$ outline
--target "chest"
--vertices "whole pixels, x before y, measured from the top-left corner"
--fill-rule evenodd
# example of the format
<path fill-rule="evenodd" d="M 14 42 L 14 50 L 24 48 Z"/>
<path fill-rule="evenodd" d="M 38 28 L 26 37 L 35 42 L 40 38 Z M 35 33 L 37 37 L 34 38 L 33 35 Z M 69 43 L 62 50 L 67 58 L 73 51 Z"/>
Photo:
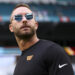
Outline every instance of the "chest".
<path fill-rule="evenodd" d="M 28 55 L 21 56 L 16 66 L 15 70 L 14 75 L 48 75 L 48 72 L 47 67 L 45 63 L 45 56 L 44 58 L 43 54 L 39 53 L 36 54 L 32 53 L 30 54 L 26 54 Z"/>

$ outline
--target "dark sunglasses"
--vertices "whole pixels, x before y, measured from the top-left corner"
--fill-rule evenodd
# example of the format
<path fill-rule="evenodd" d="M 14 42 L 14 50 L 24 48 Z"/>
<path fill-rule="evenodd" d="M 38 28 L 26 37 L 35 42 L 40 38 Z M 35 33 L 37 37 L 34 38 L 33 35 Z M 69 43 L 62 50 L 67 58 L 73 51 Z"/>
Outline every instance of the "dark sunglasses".
<path fill-rule="evenodd" d="M 29 13 L 25 14 L 25 16 L 27 20 L 31 20 L 33 18 L 33 14 L 32 13 Z M 23 16 L 21 15 L 15 15 L 14 18 L 16 21 L 21 21 L 23 18 Z"/>

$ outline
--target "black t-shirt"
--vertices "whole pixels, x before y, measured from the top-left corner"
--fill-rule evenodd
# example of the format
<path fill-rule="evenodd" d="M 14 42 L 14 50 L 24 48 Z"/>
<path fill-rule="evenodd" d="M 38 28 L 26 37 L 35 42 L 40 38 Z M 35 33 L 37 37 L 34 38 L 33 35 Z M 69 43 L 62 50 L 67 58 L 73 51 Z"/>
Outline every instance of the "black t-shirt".
<path fill-rule="evenodd" d="M 63 48 L 56 44 L 50 41 L 45 40 L 41 40 L 38 42 L 37 43 L 26 50 L 22 52 L 22 54 L 19 59 L 16 66 L 14 73 L 14 75 L 74 75 L 73 72 L 73 70 L 68 57 Z"/>

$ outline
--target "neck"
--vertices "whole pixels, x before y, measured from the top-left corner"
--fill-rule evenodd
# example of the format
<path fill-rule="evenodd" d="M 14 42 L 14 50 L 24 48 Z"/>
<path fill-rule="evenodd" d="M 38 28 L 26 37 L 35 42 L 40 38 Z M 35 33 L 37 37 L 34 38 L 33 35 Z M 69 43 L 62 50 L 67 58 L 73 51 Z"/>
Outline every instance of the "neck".
<path fill-rule="evenodd" d="M 20 39 L 19 37 L 15 36 L 19 47 L 21 51 L 23 51 L 27 49 L 39 41 L 39 40 L 35 34 L 34 36 L 33 36 L 29 39 Z"/>

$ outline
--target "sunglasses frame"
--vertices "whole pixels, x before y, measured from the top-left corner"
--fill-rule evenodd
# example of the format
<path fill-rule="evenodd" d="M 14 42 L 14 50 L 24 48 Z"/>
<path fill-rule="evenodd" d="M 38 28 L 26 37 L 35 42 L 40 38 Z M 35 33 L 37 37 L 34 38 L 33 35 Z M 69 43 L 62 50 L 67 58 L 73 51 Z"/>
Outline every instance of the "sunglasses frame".
<path fill-rule="evenodd" d="M 19 14 L 14 16 L 14 20 L 18 21 L 18 22 L 22 21 L 23 17 L 23 15 Z M 33 13 L 28 13 L 24 15 L 27 20 L 29 20 L 33 19 Z M 19 16 L 20 16 L 20 17 L 19 18 Z"/>

